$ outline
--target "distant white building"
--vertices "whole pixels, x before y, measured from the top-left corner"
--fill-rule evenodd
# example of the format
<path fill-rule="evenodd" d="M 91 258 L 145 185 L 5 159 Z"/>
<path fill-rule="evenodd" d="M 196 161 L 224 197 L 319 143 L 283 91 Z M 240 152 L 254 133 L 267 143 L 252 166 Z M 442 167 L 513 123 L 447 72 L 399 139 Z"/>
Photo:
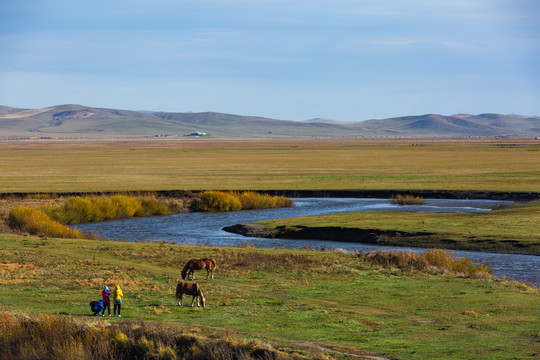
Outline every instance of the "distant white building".
<path fill-rule="evenodd" d="M 207 133 L 195 131 L 195 132 L 190 133 L 184 136 L 188 136 L 197 137 L 206 136 L 207 134 Z"/>

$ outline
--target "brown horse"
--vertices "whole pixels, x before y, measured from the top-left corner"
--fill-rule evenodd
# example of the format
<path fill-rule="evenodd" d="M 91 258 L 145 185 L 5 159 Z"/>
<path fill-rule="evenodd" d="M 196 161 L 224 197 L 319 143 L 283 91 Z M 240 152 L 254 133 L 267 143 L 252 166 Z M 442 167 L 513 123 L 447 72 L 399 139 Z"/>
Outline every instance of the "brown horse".
<path fill-rule="evenodd" d="M 200 285 L 195 283 L 179 282 L 176 288 L 176 294 L 175 296 L 179 306 L 183 306 L 182 299 L 183 294 L 189 295 L 193 296 L 191 304 L 192 308 L 194 303 L 195 298 L 197 298 L 197 306 L 200 307 L 199 301 L 199 297 L 201 300 L 203 308 L 205 308 L 205 297 L 201 288 Z"/>
<path fill-rule="evenodd" d="M 193 281 L 194 277 L 194 270 L 202 270 L 206 268 L 207 272 L 206 280 L 211 273 L 211 279 L 214 280 L 213 272 L 215 268 L 216 270 L 217 265 L 215 260 L 210 258 L 197 259 L 191 258 L 185 265 L 181 273 L 182 277 L 182 280 L 189 279 L 190 273 Z"/>

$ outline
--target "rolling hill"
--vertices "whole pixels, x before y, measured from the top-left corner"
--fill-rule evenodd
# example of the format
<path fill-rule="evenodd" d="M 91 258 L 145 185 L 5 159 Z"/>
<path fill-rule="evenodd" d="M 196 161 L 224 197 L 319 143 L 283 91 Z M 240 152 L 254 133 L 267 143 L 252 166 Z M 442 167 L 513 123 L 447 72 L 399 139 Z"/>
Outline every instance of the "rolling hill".
<path fill-rule="evenodd" d="M 154 112 L 96 108 L 70 104 L 36 109 L 22 109 L 5 106 L 0 106 L 0 136 L 6 137 L 69 138 L 93 138 L 109 136 L 180 136 L 194 132 L 201 132 L 213 137 L 245 137 L 249 138 L 274 137 L 468 137 L 540 137 L 540 116 L 485 114 L 476 115 L 462 114 L 447 116 L 432 114 L 352 122 L 344 122 L 326 119 L 312 119 L 301 122 L 212 112 L 190 113 Z"/>

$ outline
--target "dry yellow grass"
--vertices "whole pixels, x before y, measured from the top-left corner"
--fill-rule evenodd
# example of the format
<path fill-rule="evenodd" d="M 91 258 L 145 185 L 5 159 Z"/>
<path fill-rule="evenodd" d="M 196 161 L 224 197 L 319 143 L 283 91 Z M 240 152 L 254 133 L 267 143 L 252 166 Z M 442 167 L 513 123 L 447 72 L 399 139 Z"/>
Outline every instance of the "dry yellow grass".
<path fill-rule="evenodd" d="M 206 190 L 319 189 L 424 189 L 518 191 L 540 191 L 540 140 L 443 140 L 439 141 L 421 140 L 278 140 L 270 141 L 197 139 L 176 141 L 102 142 L 0 142 L 0 162 L 2 169 L 0 176 L 0 192 L 35 192 L 159 190 L 182 189 Z"/>

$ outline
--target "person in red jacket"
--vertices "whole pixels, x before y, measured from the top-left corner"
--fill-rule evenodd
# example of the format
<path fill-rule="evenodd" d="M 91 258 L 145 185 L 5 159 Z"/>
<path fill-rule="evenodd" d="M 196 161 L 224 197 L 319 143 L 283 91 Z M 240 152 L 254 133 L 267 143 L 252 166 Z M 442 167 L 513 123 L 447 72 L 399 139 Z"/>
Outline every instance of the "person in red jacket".
<path fill-rule="evenodd" d="M 105 316 L 105 309 L 109 310 L 108 311 L 108 316 L 111 316 L 110 303 L 110 298 L 111 292 L 107 286 L 105 286 L 102 292 L 102 297 L 104 308 L 102 311 L 102 316 Z"/>

